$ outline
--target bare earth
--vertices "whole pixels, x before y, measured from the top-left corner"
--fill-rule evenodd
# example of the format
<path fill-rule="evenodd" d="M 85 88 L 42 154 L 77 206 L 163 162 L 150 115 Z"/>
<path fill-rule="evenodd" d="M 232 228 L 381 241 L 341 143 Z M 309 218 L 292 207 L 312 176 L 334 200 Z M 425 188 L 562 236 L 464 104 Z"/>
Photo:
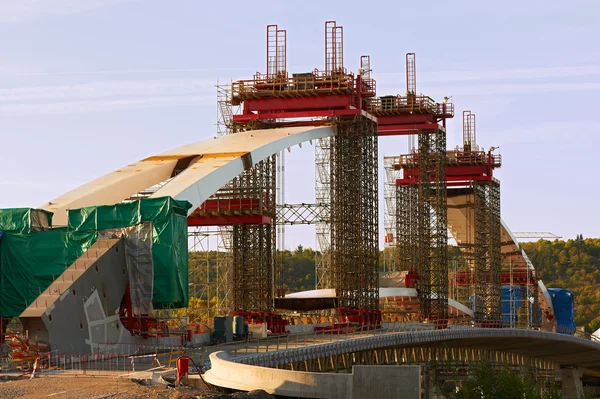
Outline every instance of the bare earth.
<path fill-rule="evenodd" d="M 265 399 L 274 397 L 262 392 L 256 392 L 227 394 L 215 392 L 207 392 L 182 386 L 174 388 L 163 385 L 145 386 L 127 379 L 90 378 L 80 377 L 41 377 L 31 380 L 27 378 L 14 381 L 0 382 L 0 399 L 11 399 L 18 398 L 31 399 L 35 398 L 86 399 L 105 399 L 112 398 L 135 399 L 179 399 L 204 398 L 208 399 L 245 398 Z"/>

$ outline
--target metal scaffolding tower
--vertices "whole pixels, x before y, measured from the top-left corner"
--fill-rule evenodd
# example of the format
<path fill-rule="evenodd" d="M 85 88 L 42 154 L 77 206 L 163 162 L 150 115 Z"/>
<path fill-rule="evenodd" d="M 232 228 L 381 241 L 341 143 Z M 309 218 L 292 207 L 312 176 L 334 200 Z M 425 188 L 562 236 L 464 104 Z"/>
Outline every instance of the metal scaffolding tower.
<path fill-rule="evenodd" d="M 377 184 L 378 176 L 377 153 L 377 128 L 375 123 L 364 117 L 357 117 L 353 120 L 339 120 L 338 125 L 338 134 L 332 139 L 331 164 L 331 223 L 332 283 L 340 302 L 340 307 L 378 309 L 379 304 L 378 269 L 378 207 Z"/>
<path fill-rule="evenodd" d="M 316 265 L 316 278 L 315 285 L 317 289 L 328 288 L 331 286 L 330 272 L 331 256 L 330 250 L 331 244 L 330 214 L 329 209 L 324 214 L 322 219 L 315 225 L 317 250 Z M 317 140 L 315 147 L 315 196 L 316 204 L 325 204 L 328 208 L 331 201 L 330 190 L 331 192 L 331 159 L 330 155 L 331 143 L 330 137 Z"/>
<path fill-rule="evenodd" d="M 500 214 L 500 184 L 495 180 L 481 182 L 477 181 L 472 181 L 472 188 L 474 195 L 474 266 L 475 300 L 474 311 L 476 320 L 495 323 L 501 320 L 501 282 L 500 278 L 501 268 L 501 246 L 500 233 L 501 229 Z"/>
<path fill-rule="evenodd" d="M 446 177 L 446 142 L 445 119 L 453 117 L 453 106 L 445 102 L 441 104 L 426 96 L 417 93 L 416 78 L 416 58 L 414 53 L 407 53 L 406 58 L 406 95 L 385 96 L 377 98 L 370 103 L 370 111 L 378 117 L 378 135 L 409 135 L 409 154 L 390 159 L 386 166 L 386 177 L 394 182 L 394 195 L 386 190 L 386 245 L 396 254 L 391 266 L 395 271 L 408 271 L 405 282 L 406 286 L 417 288 L 422 318 L 443 324 L 447 323 L 448 275 L 448 255 Z M 418 142 L 416 147 L 410 138 L 415 136 Z"/>
<path fill-rule="evenodd" d="M 446 140 L 445 131 L 441 128 L 434 131 L 418 131 L 418 152 L 401 157 L 401 166 L 404 171 L 403 183 L 398 184 L 396 202 L 396 226 L 398 254 L 398 267 L 409 272 L 407 276 L 407 286 L 417 287 L 422 316 L 426 319 L 443 323 L 447 322 L 448 284 L 448 251 L 446 177 Z"/>
<path fill-rule="evenodd" d="M 475 115 L 470 111 L 463 111 L 463 147 L 448 152 L 448 165 L 447 184 L 450 189 L 452 200 L 451 208 L 456 215 L 461 213 L 464 223 L 455 218 L 452 228 L 454 236 L 462 253 L 462 257 L 452 272 L 452 283 L 454 299 L 466 304 L 470 304 L 474 312 L 476 322 L 484 326 L 497 327 L 501 325 L 502 317 L 501 303 L 502 293 L 502 263 L 501 240 L 500 195 L 500 184 L 493 176 L 493 170 L 501 166 L 501 157 L 492 154 L 493 148 L 488 152 L 481 151 L 477 145 Z"/>

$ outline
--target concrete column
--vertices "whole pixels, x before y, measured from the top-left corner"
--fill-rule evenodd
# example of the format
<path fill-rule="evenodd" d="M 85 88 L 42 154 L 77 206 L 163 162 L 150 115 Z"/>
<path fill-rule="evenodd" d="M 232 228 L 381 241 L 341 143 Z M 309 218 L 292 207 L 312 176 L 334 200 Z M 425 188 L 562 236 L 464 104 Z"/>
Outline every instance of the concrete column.
<path fill-rule="evenodd" d="M 583 387 L 581 379 L 582 373 L 576 368 L 560 368 L 563 394 L 565 399 L 577 399 L 579 395 L 583 394 Z"/>
<path fill-rule="evenodd" d="M 421 366 L 397 366 L 389 365 L 377 366 L 373 366 L 354 366 L 352 377 L 352 399 L 363 399 L 367 398 L 388 399 L 395 399 L 399 398 L 408 399 L 421 399 Z"/>

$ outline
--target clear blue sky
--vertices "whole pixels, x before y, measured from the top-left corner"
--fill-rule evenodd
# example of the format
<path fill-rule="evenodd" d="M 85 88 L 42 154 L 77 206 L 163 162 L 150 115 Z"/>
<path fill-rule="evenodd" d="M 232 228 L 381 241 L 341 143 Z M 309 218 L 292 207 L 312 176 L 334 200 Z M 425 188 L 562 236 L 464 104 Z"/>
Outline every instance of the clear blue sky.
<path fill-rule="evenodd" d="M 379 94 L 404 92 L 404 53 L 417 52 L 418 91 L 439 99 L 450 94 L 458 110 L 471 109 L 477 114 L 479 144 L 499 146 L 505 164 L 497 174 L 502 183 L 502 215 L 513 231 L 550 231 L 570 239 L 580 232 L 585 236 L 600 236 L 599 200 L 600 196 L 600 115 L 600 1 L 449 1 L 409 2 L 385 1 L 333 1 L 67 0 L 0 0 L 0 207 L 36 207 L 70 189 L 131 162 L 175 146 L 215 136 L 216 109 L 214 85 L 217 79 L 248 78 L 265 68 L 265 25 L 275 22 L 288 31 L 288 70 L 302 72 L 324 67 L 323 22 L 332 18 L 345 28 L 345 67 L 355 72 L 360 54 L 370 54 Z M 313 147 L 307 146 L 288 155 L 287 202 L 311 202 L 314 194 Z M 313 228 L 287 228 L 287 244 L 314 246 Z M 396 155 L 406 151 L 406 138 L 387 138 L 380 141 L 380 155 Z M 459 117 L 449 125 L 448 145 L 453 148 L 461 138 Z"/>

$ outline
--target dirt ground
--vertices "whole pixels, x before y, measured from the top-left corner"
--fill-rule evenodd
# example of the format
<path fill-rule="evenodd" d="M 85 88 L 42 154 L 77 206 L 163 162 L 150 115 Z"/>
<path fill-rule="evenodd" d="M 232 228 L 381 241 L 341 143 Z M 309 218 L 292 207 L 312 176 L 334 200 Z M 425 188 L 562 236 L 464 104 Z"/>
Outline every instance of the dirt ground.
<path fill-rule="evenodd" d="M 36 398 L 85 399 L 106 399 L 110 398 L 137 399 L 190 399 L 194 398 L 209 399 L 245 398 L 262 399 L 269 399 L 274 397 L 263 392 L 237 393 L 229 394 L 203 391 L 187 387 L 170 387 L 163 385 L 146 386 L 127 379 L 119 379 L 84 377 L 42 377 L 31 380 L 28 378 L 5 382 L 0 382 L 0 399 L 13 399 L 17 398 L 30 399 Z"/>

